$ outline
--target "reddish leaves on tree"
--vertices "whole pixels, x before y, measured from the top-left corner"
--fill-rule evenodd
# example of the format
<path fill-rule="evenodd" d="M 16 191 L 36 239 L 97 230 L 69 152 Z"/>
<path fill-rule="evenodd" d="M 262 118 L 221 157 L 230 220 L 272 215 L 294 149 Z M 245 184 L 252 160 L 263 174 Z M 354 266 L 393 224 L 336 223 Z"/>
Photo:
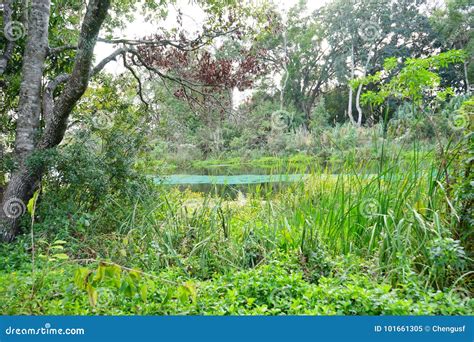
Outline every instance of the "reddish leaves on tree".
<path fill-rule="evenodd" d="M 221 59 L 219 60 L 213 59 L 209 52 L 205 52 L 198 62 L 198 69 L 194 76 L 198 80 L 202 83 L 209 86 L 218 87 L 220 86 L 228 89 L 237 88 L 242 91 L 251 87 L 255 76 L 259 75 L 265 71 L 264 65 L 259 62 L 255 56 L 249 54 L 243 53 L 243 57 L 238 61 L 230 59 Z"/>
<path fill-rule="evenodd" d="M 240 56 L 233 58 L 215 58 L 210 52 L 206 51 L 193 50 L 192 43 L 182 36 L 181 42 L 189 43 L 191 48 L 187 49 L 184 44 L 181 46 L 161 46 L 146 44 L 138 46 L 138 52 L 141 57 L 142 62 L 147 66 L 159 71 L 164 74 L 169 74 L 180 79 L 199 85 L 204 93 L 209 93 L 225 89 L 237 88 L 242 91 L 251 87 L 256 77 L 266 72 L 266 68 L 257 56 L 266 52 L 260 51 L 256 54 L 249 51 L 242 50 Z"/>

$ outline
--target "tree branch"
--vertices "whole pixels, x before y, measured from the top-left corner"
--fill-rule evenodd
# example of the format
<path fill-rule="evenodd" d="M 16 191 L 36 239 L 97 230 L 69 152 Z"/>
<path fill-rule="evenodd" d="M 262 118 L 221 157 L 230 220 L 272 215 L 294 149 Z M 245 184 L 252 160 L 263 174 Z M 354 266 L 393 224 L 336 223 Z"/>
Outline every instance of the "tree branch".
<path fill-rule="evenodd" d="M 130 51 L 133 49 L 124 47 L 118 49 L 98 63 L 95 67 L 91 69 L 90 73 L 90 77 L 97 74 L 110 62 L 114 60 L 118 57 L 122 55 L 126 52 Z"/>
<path fill-rule="evenodd" d="M 132 39 L 120 38 L 114 39 L 98 38 L 98 42 L 109 44 L 125 44 L 131 46 L 147 45 L 156 47 L 163 46 L 171 46 L 179 49 L 183 51 L 194 51 L 206 45 L 210 42 L 216 38 L 230 34 L 238 30 L 234 29 L 226 32 L 216 31 L 211 34 L 205 33 L 195 39 L 183 41 L 174 40 L 156 37 L 152 39 Z"/>
<path fill-rule="evenodd" d="M 64 51 L 71 50 L 77 50 L 77 46 L 75 45 L 63 45 L 65 46 L 61 46 L 53 48 L 50 47 L 49 46 L 47 55 L 49 56 L 53 56 L 58 54 Z"/>
<path fill-rule="evenodd" d="M 38 145 L 40 149 L 44 149 L 53 147 L 59 144 L 62 140 L 67 127 L 67 121 L 72 110 L 87 88 L 90 79 L 93 56 L 93 52 L 100 29 L 107 15 L 108 10 L 110 6 L 110 0 L 91 0 L 88 4 L 85 16 L 82 24 L 79 43 L 72 73 L 68 79 L 64 89 L 55 104 L 51 114 L 46 117 L 45 129 Z"/>
<path fill-rule="evenodd" d="M 68 74 L 61 74 L 48 83 L 45 89 L 43 96 L 42 111 L 45 118 L 50 116 L 54 106 L 54 92 L 57 87 L 61 84 L 66 82 L 69 79 L 70 75 Z"/>
<path fill-rule="evenodd" d="M 145 105 L 148 110 L 149 107 L 149 103 L 144 99 L 143 94 L 142 87 L 142 83 L 139 77 L 136 73 L 134 69 L 129 65 L 128 65 L 126 60 L 126 56 L 124 54 L 123 59 L 123 63 L 125 68 L 130 71 L 130 72 L 137 82 L 138 87 L 138 94 L 140 99 Z"/>

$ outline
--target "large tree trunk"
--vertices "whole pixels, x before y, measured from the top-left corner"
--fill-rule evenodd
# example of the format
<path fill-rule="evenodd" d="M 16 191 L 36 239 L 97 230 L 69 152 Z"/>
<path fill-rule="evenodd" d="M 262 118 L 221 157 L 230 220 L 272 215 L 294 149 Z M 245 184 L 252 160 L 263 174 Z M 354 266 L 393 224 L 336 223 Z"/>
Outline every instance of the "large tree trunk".
<path fill-rule="evenodd" d="M 27 161 L 34 151 L 39 133 L 41 104 L 41 83 L 44 65 L 48 47 L 48 29 L 50 6 L 50 0 L 37 0 L 32 2 L 28 25 L 29 31 L 23 59 L 22 74 L 22 80 L 20 88 L 19 103 L 14 155 L 16 165 L 3 196 L 0 213 L 0 238 L 4 241 L 11 241 L 18 232 L 18 220 L 25 211 L 25 204 L 32 196 L 38 178 L 28 166 Z"/>
<path fill-rule="evenodd" d="M 100 63 L 96 68 L 92 69 L 93 52 L 100 29 L 106 17 L 111 0 L 93 0 L 89 1 L 82 26 L 73 69 L 70 75 L 60 75 L 49 83 L 41 97 L 41 83 L 43 68 L 48 47 L 48 27 L 50 0 L 34 0 L 32 7 L 32 11 L 29 22 L 29 30 L 27 44 L 23 58 L 22 82 L 20 92 L 20 103 L 16 134 L 15 153 L 16 169 L 13 173 L 5 191 L 1 205 L 0 216 L 0 241 L 10 242 L 19 232 L 19 219 L 26 209 L 26 204 L 31 198 L 44 171 L 43 166 L 32 168 L 28 166 L 27 160 L 35 151 L 53 148 L 61 142 L 65 133 L 69 116 L 72 110 L 87 88 L 91 74 L 99 71 L 112 56 Z M 45 128 L 39 137 L 39 120 L 41 103 L 43 103 L 43 114 L 45 121 Z M 60 83 L 66 83 L 62 92 L 55 102 L 53 98 L 54 90 Z"/>

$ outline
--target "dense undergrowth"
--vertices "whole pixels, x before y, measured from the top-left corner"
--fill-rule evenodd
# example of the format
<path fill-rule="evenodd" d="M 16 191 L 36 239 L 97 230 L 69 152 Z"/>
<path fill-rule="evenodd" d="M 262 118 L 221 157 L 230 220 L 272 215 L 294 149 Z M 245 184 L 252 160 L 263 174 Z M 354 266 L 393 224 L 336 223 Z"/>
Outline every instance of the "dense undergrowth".
<path fill-rule="evenodd" d="M 0 273 L 0 311 L 10 314 L 354 314 L 473 314 L 471 258 L 464 248 L 471 237 L 470 230 L 454 231 L 460 220 L 455 207 L 449 202 L 436 152 L 419 153 L 417 146 L 394 153 L 382 145 L 378 159 L 361 162 L 349 159 L 334 172 L 327 165 L 305 164 L 304 171 L 311 170 L 306 181 L 275 189 L 259 186 L 230 200 L 219 196 L 151 184 L 146 178 L 124 174 L 127 179 L 120 191 L 100 185 L 101 177 L 80 183 L 81 169 L 63 169 L 63 178 L 51 178 L 37 206 L 32 236 L 25 235 L 18 244 L 2 245 Z M 82 187 L 65 187 L 63 182 L 69 177 Z M 120 173 L 113 181 L 120 181 Z"/>
<path fill-rule="evenodd" d="M 47 272 L 42 271 L 34 282 L 30 273 L 22 270 L 0 277 L 3 299 L 0 308 L 4 314 L 48 314 L 52 315 L 75 314 L 171 314 L 248 315 L 289 314 L 334 315 L 432 315 L 472 314 L 472 304 L 454 291 L 440 291 L 428 290 L 418 283 L 416 274 L 411 274 L 412 281 L 393 287 L 370 271 L 375 265 L 361 259 L 345 257 L 334 260 L 331 271 L 314 282 L 307 279 L 307 270 L 302 270 L 300 260 L 288 255 L 281 255 L 256 268 L 217 274 L 206 280 L 193 279 L 182 269 L 175 267 L 151 275 L 122 271 L 120 276 L 104 275 L 102 279 L 90 281 L 95 285 L 94 292 L 84 287 L 83 278 L 77 279 L 78 267 L 64 264 L 56 264 Z M 95 279 L 99 271 L 89 275 Z M 121 269 L 117 266 L 107 266 L 112 269 Z"/>

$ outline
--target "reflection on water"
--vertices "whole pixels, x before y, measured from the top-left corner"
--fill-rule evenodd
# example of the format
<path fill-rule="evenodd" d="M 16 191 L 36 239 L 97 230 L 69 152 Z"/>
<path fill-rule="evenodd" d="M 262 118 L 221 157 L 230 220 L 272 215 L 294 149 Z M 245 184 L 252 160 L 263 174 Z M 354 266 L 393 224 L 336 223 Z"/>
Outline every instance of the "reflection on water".
<path fill-rule="evenodd" d="M 291 183 L 301 182 L 308 176 L 304 174 L 275 174 L 271 175 L 253 174 L 244 174 L 242 175 L 220 175 L 216 176 L 202 175 L 174 175 L 155 177 L 154 182 L 159 185 L 176 186 L 181 190 L 189 189 L 193 191 L 219 196 L 223 198 L 234 199 L 242 193 L 253 193 L 265 197 L 269 195 L 280 191 Z"/>
<path fill-rule="evenodd" d="M 244 175 L 267 175 L 290 174 L 300 174 L 309 173 L 316 167 L 321 168 L 321 164 L 317 164 L 281 162 L 279 163 L 263 164 L 265 163 L 257 164 L 251 163 L 229 164 L 218 164 L 205 166 L 195 166 L 188 168 L 181 168 L 178 173 L 189 175 L 199 175 L 216 176 L 223 175 L 228 176 L 233 175 L 237 176 Z"/>
<path fill-rule="evenodd" d="M 323 175 L 335 177 L 345 176 L 361 178 L 371 178 L 380 172 L 381 161 L 377 158 L 372 158 L 356 160 L 349 158 L 345 160 L 318 160 L 314 159 L 301 161 L 272 161 L 268 164 L 258 160 L 251 163 L 239 163 L 217 164 L 202 166 L 193 165 L 192 167 L 180 169 L 178 174 L 149 175 L 158 186 L 171 187 L 176 187 L 183 191 L 187 189 L 211 195 L 234 199 L 240 194 L 254 194 L 260 197 L 267 197 L 286 190 L 290 187 L 299 187 L 304 185 L 304 180 L 311 175 Z M 403 169 L 413 167 L 408 159 L 407 163 L 400 162 L 400 174 L 403 175 Z M 392 172 L 386 175 L 380 174 L 380 179 L 390 179 L 394 177 Z"/>
<path fill-rule="evenodd" d="M 275 175 L 273 174 L 269 175 L 253 174 L 244 174 L 242 175 L 219 175 L 215 176 L 203 175 L 173 175 L 157 177 L 155 179 L 155 183 L 160 184 L 172 185 L 193 184 L 230 185 L 250 184 L 267 183 L 294 182 L 302 181 L 308 175 L 302 174 L 279 174 Z"/>
<path fill-rule="evenodd" d="M 176 187 L 183 191 L 187 189 L 194 191 L 235 200 L 238 194 L 255 194 L 260 197 L 267 197 L 286 190 L 290 187 L 297 187 L 303 185 L 303 181 L 310 175 L 331 175 L 335 176 L 344 174 L 344 164 L 338 160 L 333 162 L 295 163 L 275 163 L 270 165 L 240 164 L 216 165 L 204 167 L 195 167 L 188 169 L 181 169 L 179 174 L 151 176 L 157 185 L 167 187 Z M 351 173 L 360 177 L 370 177 L 377 172 L 378 163 L 360 163 L 363 168 L 363 172 L 357 172 L 357 168 L 353 169 Z"/>

